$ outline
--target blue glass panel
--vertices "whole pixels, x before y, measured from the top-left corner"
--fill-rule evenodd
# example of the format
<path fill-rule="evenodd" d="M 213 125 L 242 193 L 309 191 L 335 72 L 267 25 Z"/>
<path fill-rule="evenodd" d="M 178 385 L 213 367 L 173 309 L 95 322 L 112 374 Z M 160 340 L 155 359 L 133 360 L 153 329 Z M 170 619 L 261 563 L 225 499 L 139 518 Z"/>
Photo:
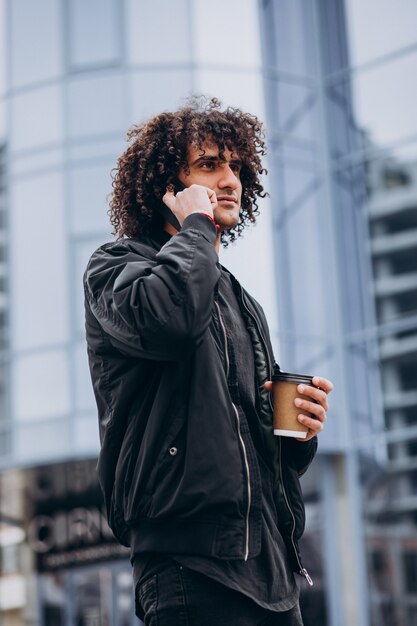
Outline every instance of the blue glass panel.
<path fill-rule="evenodd" d="M 30 355 L 18 357 L 14 360 L 12 372 L 12 404 L 15 419 L 21 422 L 29 422 L 68 415 L 70 408 L 69 373 L 67 353 L 62 350 L 35 353 Z"/>
<path fill-rule="evenodd" d="M 75 69 L 90 66 L 112 63 L 119 60 L 121 44 L 120 20 L 121 16 L 121 4 L 114 0 L 72 0 L 68 3 L 69 31 L 69 58 L 70 66 Z"/>
<path fill-rule="evenodd" d="M 198 62 L 243 67 L 259 68 L 261 63 L 260 35 L 258 9 L 259 3 L 255 0 L 226 0 L 210 0 L 209 4 L 204 0 L 193 0 L 194 19 L 193 24 L 193 44 L 194 60 Z"/>
<path fill-rule="evenodd" d="M 11 114 L 10 147 L 13 152 L 27 150 L 62 141 L 64 132 L 62 86 L 56 85 L 38 88 L 15 96 L 10 100 Z"/>
<path fill-rule="evenodd" d="M 111 227 L 107 213 L 108 205 L 107 197 L 112 190 L 111 183 L 111 170 L 115 164 L 110 162 L 97 165 L 86 165 L 82 167 L 73 167 L 69 172 L 69 192 L 71 232 L 76 235 L 90 233 L 107 233 L 110 239 Z"/>
<path fill-rule="evenodd" d="M 77 417 L 74 422 L 74 446 L 78 452 L 88 453 L 95 456 L 99 453 L 99 435 L 97 415 L 96 407 L 93 412 L 87 416 Z"/>
<path fill-rule="evenodd" d="M 131 91 L 131 110 L 130 115 L 133 123 L 146 119 L 159 113 L 164 110 L 174 110 L 182 104 L 184 99 L 190 94 L 192 86 L 192 77 L 190 71 L 173 71 L 159 70 L 151 72 L 138 71 L 133 74 L 130 84 Z"/>
<path fill-rule="evenodd" d="M 417 22 L 417 3 L 413 0 L 403 0 L 399 3 L 391 0 L 348 0 L 345 2 L 349 43 L 350 60 L 353 65 L 358 65 L 390 53 L 407 46 L 417 44 L 416 26 Z"/>
<path fill-rule="evenodd" d="M 14 435 L 14 457 L 15 461 L 27 463 L 33 462 L 44 463 L 49 459 L 54 459 L 74 454 L 74 447 L 72 443 L 71 432 L 71 426 L 68 420 L 55 420 L 42 423 L 27 424 L 23 425 L 22 424 L 16 425 Z"/>
<path fill-rule="evenodd" d="M 264 4 L 263 22 L 266 30 L 266 40 L 268 44 L 266 65 L 277 68 L 279 72 L 303 76 L 315 75 L 317 60 L 317 52 L 314 39 L 312 7 L 312 3 L 301 0 L 281 0 L 277 2 L 266 0 Z"/>
<path fill-rule="evenodd" d="M 31 84 L 58 76 L 62 73 L 63 65 L 63 52 L 61 27 L 61 0 L 38 0 L 32 3 L 25 0 L 13 0 L 7 3 L 10 11 L 10 31 L 8 35 L 11 73 L 10 79 L 12 86 L 16 87 Z"/>
<path fill-rule="evenodd" d="M 329 85 L 327 91 L 330 120 L 335 131 L 350 125 L 350 130 L 362 136 L 362 147 L 367 144 L 380 147 L 415 138 L 417 134 L 417 118 L 415 114 L 417 107 L 417 92 L 414 81 L 409 78 L 417 74 L 417 52 L 394 59 L 387 63 L 353 73 L 349 80 Z M 359 145 L 356 143 L 345 148 L 352 150 L 358 149 Z"/>
<path fill-rule="evenodd" d="M 11 323 L 11 336 L 12 348 L 20 350 L 29 349 L 66 341 L 68 337 L 69 314 L 68 309 L 66 241 L 66 219 L 65 215 L 63 177 L 61 173 L 51 173 L 21 180 L 14 184 L 11 191 L 10 232 L 14 245 L 10 247 L 11 272 L 11 305 L 13 312 Z"/>
<path fill-rule="evenodd" d="M 189 4 L 188 0 L 177 0 L 173 1 L 160 0 L 144 1 L 128 0 L 126 15 L 127 45 L 129 60 L 134 63 L 148 63 L 152 64 L 165 63 L 183 63 L 191 61 L 190 20 Z"/>
<path fill-rule="evenodd" d="M 73 138 L 90 136 L 98 134 L 111 133 L 124 133 L 126 128 L 126 94 L 125 85 L 122 75 L 115 75 L 72 79 L 68 87 L 68 103 L 69 109 L 68 114 L 69 136 Z"/>

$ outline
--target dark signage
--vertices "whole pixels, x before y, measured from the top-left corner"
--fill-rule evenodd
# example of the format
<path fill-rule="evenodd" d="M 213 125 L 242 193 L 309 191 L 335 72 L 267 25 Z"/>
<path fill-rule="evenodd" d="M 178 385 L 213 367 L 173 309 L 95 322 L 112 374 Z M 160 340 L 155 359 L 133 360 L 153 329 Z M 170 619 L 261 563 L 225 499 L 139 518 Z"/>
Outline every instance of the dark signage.
<path fill-rule="evenodd" d="M 103 504 L 103 500 L 95 469 L 96 460 L 82 460 L 43 466 L 30 470 L 27 491 L 27 506 L 28 518 L 27 531 L 28 543 L 37 556 L 37 571 L 46 571 L 115 558 L 128 558 L 129 550 L 117 543 L 107 523 Z"/>

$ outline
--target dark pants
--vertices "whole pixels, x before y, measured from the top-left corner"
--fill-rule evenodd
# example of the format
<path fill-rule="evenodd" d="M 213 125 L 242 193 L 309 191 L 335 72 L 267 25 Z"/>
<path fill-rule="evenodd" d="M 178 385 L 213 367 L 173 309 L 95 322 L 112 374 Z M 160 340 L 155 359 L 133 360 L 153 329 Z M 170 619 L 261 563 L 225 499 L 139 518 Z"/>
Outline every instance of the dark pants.
<path fill-rule="evenodd" d="M 264 609 L 249 598 L 203 575 L 193 571 L 171 560 L 167 560 L 148 578 L 138 584 L 136 591 L 136 602 L 142 608 L 144 615 L 143 619 L 146 626 L 287 626 L 303 626 L 302 620 L 298 604 L 289 611 L 278 613 Z"/>

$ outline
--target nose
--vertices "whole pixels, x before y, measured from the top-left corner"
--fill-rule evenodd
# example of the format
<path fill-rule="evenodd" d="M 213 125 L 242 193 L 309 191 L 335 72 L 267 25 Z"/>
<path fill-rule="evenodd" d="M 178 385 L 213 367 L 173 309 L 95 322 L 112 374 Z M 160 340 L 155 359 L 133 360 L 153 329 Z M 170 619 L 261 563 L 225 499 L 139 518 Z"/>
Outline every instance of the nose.
<path fill-rule="evenodd" d="M 235 172 L 233 171 L 229 165 L 225 165 L 222 169 L 222 174 L 218 182 L 218 187 L 221 189 L 229 188 L 234 190 L 238 188 L 239 183 L 239 179 Z"/>

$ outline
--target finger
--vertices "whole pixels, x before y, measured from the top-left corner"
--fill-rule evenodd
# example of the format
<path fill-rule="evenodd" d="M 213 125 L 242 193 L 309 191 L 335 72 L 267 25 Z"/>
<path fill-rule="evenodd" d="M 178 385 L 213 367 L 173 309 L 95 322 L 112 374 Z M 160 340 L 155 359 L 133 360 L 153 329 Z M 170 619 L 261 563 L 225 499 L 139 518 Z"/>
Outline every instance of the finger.
<path fill-rule="evenodd" d="M 327 399 L 327 395 L 325 391 L 316 388 L 309 385 L 305 385 L 299 384 L 297 390 L 300 394 L 308 396 L 312 398 L 317 402 L 323 406 L 327 410 L 328 408 Z"/>
<path fill-rule="evenodd" d="M 273 385 L 272 381 L 268 381 L 264 383 L 264 387 L 267 391 L 271 392 L 273 387 Z"/>
<path fill-rule="evenodd" d="M 174 190 L 172 186 L 168 186 L 164 195 L 162 199 L 165 204 L 172 210 L 175 206 L 175 201 L 176 203 L 174 192 Z"/>
<path fill-rule="evenodd" d="M 306 437 L 304 438 L 296 438 L 296 440 L 302 442 L 306 442 L 310 440 L 318 434 L 319 433 L 311 432 L 313 431 L 308 431 Z"/>
<path fill-rule="evenodd" d="M 326 393 L 330 393 L 334 387 L 333 383 L 329 380 L 325 378 L 314 376 L 312 381 L 315 386 L 320 388 L 324 390 Z"/>
<path fill-rule="evenodd" d="M 206 188 L 207 190 L 208 196 L 213 209 L 217 207 L 217 198 L 216 194 L 212 189 L 208 188 Z"/>
<path fill-rule="evenodd" d="M 325 421 L 326 409 L 320 404 L 299 398 L 296 398 L 294 401 L 295 406 L 317 417 L 320 421 Z"/>
<path fill-rule="evenodd" d="M 317 419 L 311 418 L 307 416 L 300 414 L 297 418 L 299 422 L 308 428 L 312 432 L 314 436 L 318 434 L 323 430 L 324 426 L 324 421 Z"/>

